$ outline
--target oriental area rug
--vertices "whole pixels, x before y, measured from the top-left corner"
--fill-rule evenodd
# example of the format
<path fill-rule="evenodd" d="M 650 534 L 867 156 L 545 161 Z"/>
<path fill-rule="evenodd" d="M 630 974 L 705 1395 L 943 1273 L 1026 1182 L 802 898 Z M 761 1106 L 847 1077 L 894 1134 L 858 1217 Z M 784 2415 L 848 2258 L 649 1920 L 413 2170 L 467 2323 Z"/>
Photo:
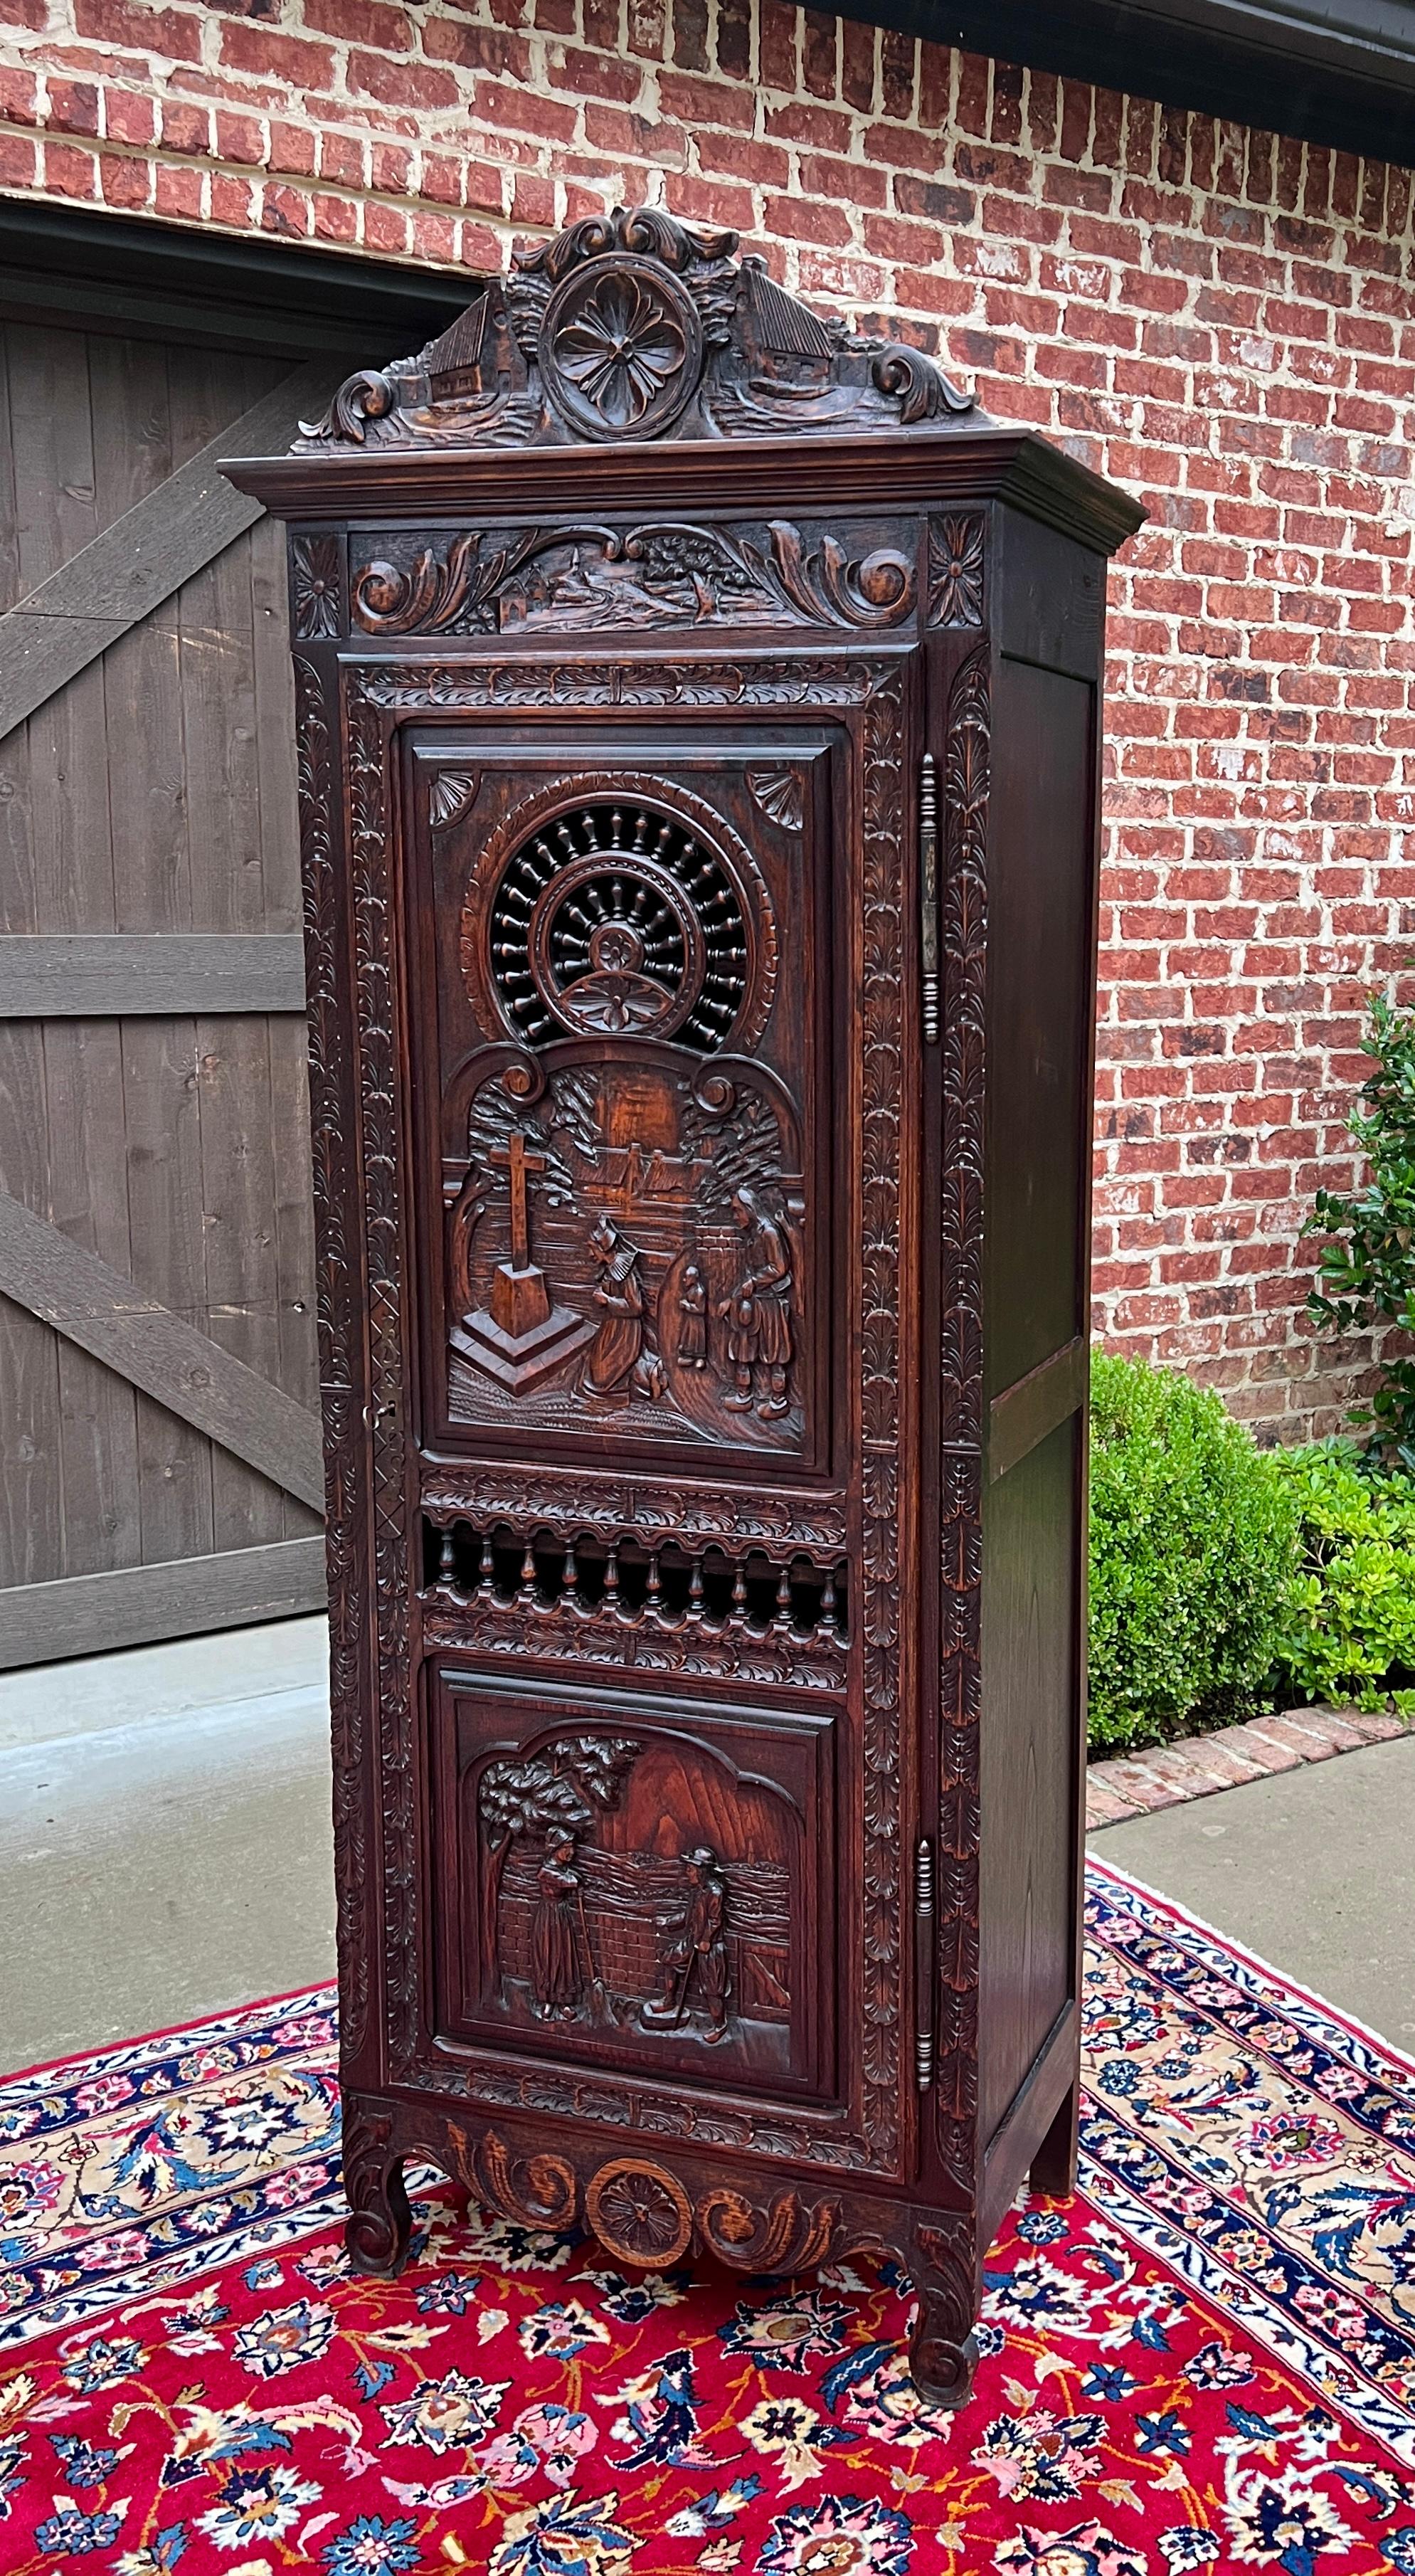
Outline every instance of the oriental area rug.
<path fill-rule="evenodd" d="M 1081 2190 L 1073 2203 L 1019 2202 L 989 2256 L 976 2395 L 953 2417 L 918 2401 L 902 2368 L 908 2287 L 892 2270 L 839 2264 L 802 2283 L 712 2274 L 621 2277 L 588 2240 L 528 2233 L 478 2214 L 434 2176 L 424 2177 L 413 2261 L 393 2286 L 349 2277 L 340 2245 L 332 1992 L 320 1988 L 0 2085 L 0 2567 L 12 2576 L 77 2564 L 134 2576 L 169 2570 L 367 2576 L 467 2568 L 508 2576 L 1179 2576 L 1179 2571 L 1272 2568 L 1298 2576 L 1415 2570 L 1415 2069 L 1347 2020 L 1116 1873 L 1092 1866 L 1087 1990 L 1088 2087 Z"/>

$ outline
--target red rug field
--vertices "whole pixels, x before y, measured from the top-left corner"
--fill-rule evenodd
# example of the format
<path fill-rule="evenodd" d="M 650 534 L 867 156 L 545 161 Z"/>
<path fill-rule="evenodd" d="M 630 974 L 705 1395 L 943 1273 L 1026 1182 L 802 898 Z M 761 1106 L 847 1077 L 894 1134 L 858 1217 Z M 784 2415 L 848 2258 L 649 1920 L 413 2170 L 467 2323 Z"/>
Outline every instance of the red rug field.
<path fill-rule="evenodd" d="M 1415 2069 L 1348 2021 L 1112 1872 L 1091 1871 L 1084 2179 L 1074 2204 L 1021 2203 L 990 2255 L 976 2396 L 957 2417 L 920 2405 L 901 2365 L 910 2292 L 893 2274 L 838 2264 L 803 2284 L 700 2274 L 622 2278 L 585 2239 L 530 2235 L 482 2216 L 428 2175 L 413 2260 L 396 2286 L 351 2279 L 340 2248 L 332 1993 L 324 1988 L 0 2083 L 0 2569 L 13 2576 L 78 2564 L 127 2576 L 269 2576 L 290 2567 L 346 2576 L 472 2568 L 503 2576 L 1182 2576 L 1182 2571 L 1272 2568 L 1293 2576 L 1415 2575 Z"/>

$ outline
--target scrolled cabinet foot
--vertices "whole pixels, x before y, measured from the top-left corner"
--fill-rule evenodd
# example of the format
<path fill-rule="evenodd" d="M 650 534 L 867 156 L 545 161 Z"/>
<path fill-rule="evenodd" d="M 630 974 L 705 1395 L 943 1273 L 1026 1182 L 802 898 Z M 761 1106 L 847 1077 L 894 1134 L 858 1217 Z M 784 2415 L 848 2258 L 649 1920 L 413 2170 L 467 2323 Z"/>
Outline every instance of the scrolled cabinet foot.
<path fill-rule="evenodd" d="M 361 2112 L 352 2105 L 346 2113 L 343 2152 L 343 2175 L 350 2213 L 345 2225 L 345 2243 L 353 2270 L 362 2274 L 395 2278 L 407 2258 L 413 2217 L 403 2179 L 403 2155 L 392 2148 L 392 2122 L 386 2114 Z"/>
<path fill-rule="evenodd" d="M 965 2405 L 971 2393 L 979 2352 L 974 2330 L 977 2287 L 970 2249 L 940 2228 L 921 2224 L 915 2231 L 906 2257 L 918 2302 L 908 2347 L 909 2370 L 919 2394 L 934 2406 L 952 2410 Z"/>

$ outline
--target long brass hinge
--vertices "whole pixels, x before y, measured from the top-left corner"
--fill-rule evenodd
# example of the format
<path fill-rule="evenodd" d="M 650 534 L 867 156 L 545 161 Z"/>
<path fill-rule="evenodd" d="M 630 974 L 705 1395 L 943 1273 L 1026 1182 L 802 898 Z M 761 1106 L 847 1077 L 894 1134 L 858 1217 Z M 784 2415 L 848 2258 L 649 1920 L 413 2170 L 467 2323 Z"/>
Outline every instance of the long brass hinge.
<path fill-rule="evenodd" d="M 917 1845 L 914 1888 L 916 2029 L 915 2034 L 915 2069 L 918 2091 L 928 2091 L 934 2077 L 934 1860 L 932 1843 L 924 1836 Z"/>
<path fill-rule="evenodd" d="M 926 1042 L 936 1042 L 940 1034 L 940 995 L 937 838 L 937 787 L 934 755 L 925 752 L 921 760 L 919 790 L 920 929 L 923 1035 Z"/>

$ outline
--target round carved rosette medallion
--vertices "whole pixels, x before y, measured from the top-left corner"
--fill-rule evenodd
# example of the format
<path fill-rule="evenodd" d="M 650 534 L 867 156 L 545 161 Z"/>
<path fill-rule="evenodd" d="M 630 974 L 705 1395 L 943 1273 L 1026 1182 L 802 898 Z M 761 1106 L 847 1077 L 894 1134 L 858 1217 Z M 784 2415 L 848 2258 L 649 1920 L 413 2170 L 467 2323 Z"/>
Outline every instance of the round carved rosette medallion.
<path fill-rule="evenodd" d="M 637 2160 L 619 2159 L 602 2166 L 586 2188 L 585 2205 L 588 2222 L 605 2250 L 621 2262 L 657 2268 L 677 2263 L 689 2245 L 692 2226 L 691 2204 L 679 2183 L 662 2169 Z"/>
<path fill-rule="evenodd" d="M 592 262 L 569 273 L 547 305 L 539 352 L 542 376 L 556 408 L 578 434 L 596 438 L 645 438 L 661 434 L 684 410 L 697 385 L 703 356 L 702 329 L 694 303 L 675 278 L 651 261 L 624 256 L 611 263 Z"/>

